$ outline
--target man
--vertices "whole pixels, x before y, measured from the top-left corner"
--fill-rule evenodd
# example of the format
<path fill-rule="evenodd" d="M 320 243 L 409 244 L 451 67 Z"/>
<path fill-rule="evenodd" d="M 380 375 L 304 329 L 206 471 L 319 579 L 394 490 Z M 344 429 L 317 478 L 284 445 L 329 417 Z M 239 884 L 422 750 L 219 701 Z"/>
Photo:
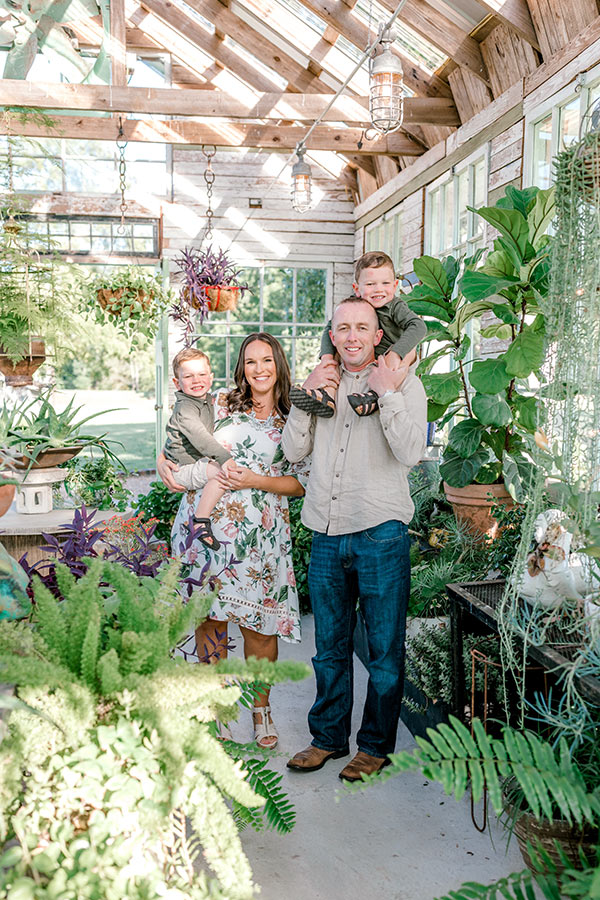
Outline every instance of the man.
<path fill-rule="evenodd" d="M 357 735 L 358 752 L 339 774 L 341 778 L 352 782 L 381 769 L 394 749 L 403 693 L 405 628 L 410 580 L 408 524 L 415 510 L 409 493 L 408 471 L 419 461 L 426 444 L 426 399 L 424 390 L 413 369 L 406 365 L 395 371 L 387 366 L 384 355 L 375 362 L 374 348 L 382 337 L 374 307 L 364 299 L 350 298 L 340 303 L 333 314 L 331 338 L 341 361 L 339 377 L 335 363 L 320 363 L 303 384 L 306 389 L 339 382 L 337 409 L 333 418 L 318 418 L 292 407 L 281 443 L 286 457 L 295 463 L 312 452 L 312 466 L 302 514 L 303 523 L 314 531 L 309 576 L 309 586 L 315 621 L 316 654 L 313 659 L 318 692 L 308 718 L 313 743 L 290 760 L 287 767 L 300 771 L 317 771 L 329 760 L 348 755 L 353 695 L 353 635 L 358 600 L 366 623 L 370 658 L 368 688 L 361 727 Z M 369 389 L 378 393 L 379 415 L 357 418 L 347 400 L 348 395 Z"/>

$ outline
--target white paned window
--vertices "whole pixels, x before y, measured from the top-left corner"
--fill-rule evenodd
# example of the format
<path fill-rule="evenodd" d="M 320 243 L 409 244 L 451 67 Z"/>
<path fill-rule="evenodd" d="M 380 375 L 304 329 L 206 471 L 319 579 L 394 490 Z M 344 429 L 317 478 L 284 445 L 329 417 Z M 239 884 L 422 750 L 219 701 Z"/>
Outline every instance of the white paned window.
<path fill-rule="evenodd" d="M 240 282 L 248 284 L 252 291 L 245 293 L 236 310 L 221 317 L 210 317 L 201 325 L 195 345 L 208 354 L 215 377 L 215 386 L 220 387 L 231 384 L 240 347 L 245 337 L 252 332 L 267 331 L 280 341 L 290 364 L 293 381 L 303 381 L 318 361 L 322 331 L 331 314 L 332 268 L 327 265 L 310 267 L 287 265 L 267 266 L 241 269 Z"/>
<path fill-rule="evenodd" d="M 392 210 L 386 213 L 372 224 L 367 226 L 365 238 L 365 251 L 380 251 L 386 253 L 394 262 L 397 272 L 400 265 L 402 245 L 401 220 L 401 212 Z"/>
<path fill-rule="evenodd" d="M 425 231 L 425 241 L 426 253 L 440 258 L 450 255 L 458 257 L 471 256 L 479 247 L 483 246 L 485 231 L 483 220 L 467 208 L 484 206 L 487 198 L 485 150 L 479 149 L 476 156 L 468 159 L 445 174 L 428 188 L 426 202 Z"/>
<path fill-rule="evenodd" d="M 536 186 L 546 190 L 553 182 L 553 158 L 560 152 L 579 140 L 582 121 L 590 106 L 600 99 L 600 67 L 597 67 L 579 78 L 578 83 L 572 83 L 539 104 L 536 109 L 525 113 L 526 139 L 524 157 L 524 183 L 529 186 Z"/>

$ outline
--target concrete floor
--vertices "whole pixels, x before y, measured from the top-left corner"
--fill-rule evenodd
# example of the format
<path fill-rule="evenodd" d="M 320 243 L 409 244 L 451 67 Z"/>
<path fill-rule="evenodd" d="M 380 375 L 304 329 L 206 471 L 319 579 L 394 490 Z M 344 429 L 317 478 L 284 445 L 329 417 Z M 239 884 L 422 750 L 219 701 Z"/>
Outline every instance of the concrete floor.
<path fill-rule="evenodd" d="M 482 835 L 472 826 L 468 796 L 459 803 L 445 795 L 441 787 L 416 773 L 406 773 L 358 794 L 347 794 L 337 776 L 347 759 L 330 761 L 316 773 L 296 773 L 286 769 L 287 758 L 311 743 L 305 717 L 314 697 L 314 678 L 302 682 L 276 686 L 272 693 L 273 716 L 280 734 L 279 755 L 273 757 L 273 768 L 283 773 L 283 785 L 297 810 L 296 826 L 290 835 L 281 835 L 269 830 L 258 833 L 248 828 L 241 837 L 263 900 L 361 900 L 374 897 L 380 900 L 432 900 L 457 889 L 465 880 L 486 883 L 524 868 L 515 840 L 506 851 L 501 828 Z M 312 616 L 303 619 L 303 641 L 299 646 L 280 642 L 280 658 L 310 661 L 314 648 Z M 354 734 L 359 721 L 366 689 L 367 672 L 355 657 L 355 681 L 356 699 Z M 251 739 L 250 715 L 244 711 L 232 728 L 234 737 L 243 742 Z M 397 750 L 415 746 L 410 732 L 400 722 Z M 240 653 L 241 645 L 233 630 L 232 636 Z"/>

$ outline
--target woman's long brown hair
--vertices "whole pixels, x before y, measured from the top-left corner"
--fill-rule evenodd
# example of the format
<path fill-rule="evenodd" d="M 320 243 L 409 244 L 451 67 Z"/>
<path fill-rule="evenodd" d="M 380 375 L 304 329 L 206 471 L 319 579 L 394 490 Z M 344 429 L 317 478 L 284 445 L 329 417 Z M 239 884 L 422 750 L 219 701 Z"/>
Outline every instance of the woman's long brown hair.
<path fill-rule="evenodd" d="M 244 340 L 240 349 L 234 375 L 235 386 L 226 396 L 226 404 L 230 411 L 235 412 L 252 410 L 252 396 L 250 386 L 246 379 L 244 371 L 245 363 L 245 352 L 248 345 L 254 341 L 260 341 L 269 345 L 272 349 L 277 375 L 274 390 L 274 397 L 275 407 L 281 416 L 285 417 L 289 414 L 290 408 L 289 394 L 291 385 L 291 375 L 289 365 L 282 347 L 278 340 L 267 332 L 256 332 L 248 335 Z"/>

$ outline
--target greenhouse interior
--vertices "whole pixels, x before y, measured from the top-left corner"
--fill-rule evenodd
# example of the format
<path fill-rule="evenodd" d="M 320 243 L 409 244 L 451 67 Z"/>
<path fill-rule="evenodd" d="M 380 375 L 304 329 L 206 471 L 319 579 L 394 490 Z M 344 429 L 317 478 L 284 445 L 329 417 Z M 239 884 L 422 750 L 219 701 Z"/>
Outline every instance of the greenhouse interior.
<path fill-rule="evenodd" d="M 593 0 L 0 0 L 0 900 L 409 900 L 600 900 L 600 8 Z"/>

